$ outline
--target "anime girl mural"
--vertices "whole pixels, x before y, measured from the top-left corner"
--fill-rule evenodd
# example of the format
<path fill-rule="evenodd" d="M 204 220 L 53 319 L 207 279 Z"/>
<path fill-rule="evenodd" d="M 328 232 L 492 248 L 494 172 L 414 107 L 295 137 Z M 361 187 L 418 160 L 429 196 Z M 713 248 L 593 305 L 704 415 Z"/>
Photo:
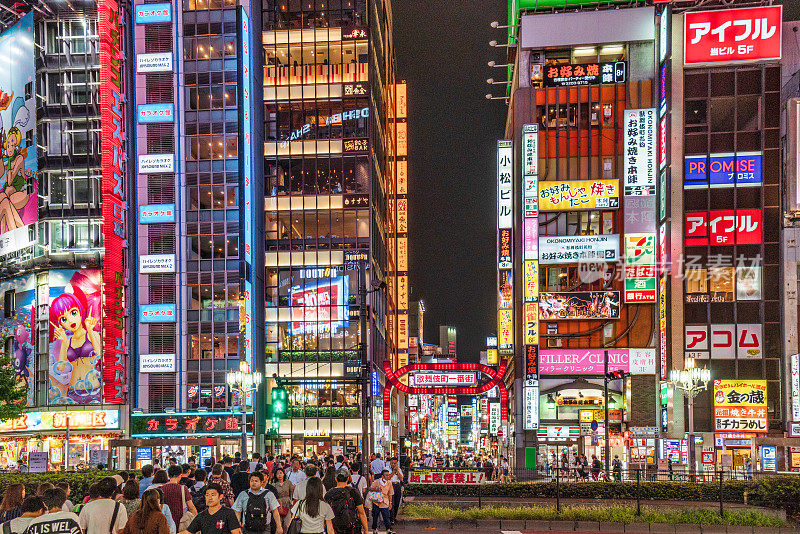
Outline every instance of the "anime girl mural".
<path fill-rule="evenodd" d="M 102 354 L 100 324 L 101 271 L 51 271 L 50 279 L 49 336 L 50 343 L 49 360 L 49 375 L 50 383 L 48 397 L 51 404 L 84 404 L 100 402 L 101 382 L 101 358 Z"/>
<path fill-rule="evenodd" d="M 0 52 L 9 59 L 0 71 L 0 235 L 15 231 L 13 238 L 6 243 L 2 252 L 11 252 L 29 245 L 30 240 L 26 227 L 38 220 L 38 196 L 36 175 L 37 169 L 35 103 L 34 96 L 33 31 L 33 18 L 31 13 L 20 19 L 18 23 L 0 35 Z"/>
<path fill-rule="evenodd" d="M 34 311 L 35 279 L 34 275 L 28 275 L 0 282 L 0 295 L 13 290 L 14 297 L 13 301 L 14 307 L 10 310 L 3 310 L 3 318 L 0 322 L 0 337 L 5 340 L 5 346 L 1 348 L 10 356 L 17 375 L 18 382 L 24 383 L 27 389 L 27 397 L 28 405 L 33 405 L 34 397 L 34 391 L 32 384 L 35 369 L 34 348 Z M 4 299 L 2 306 L 6 304 L 6 299 Z"/>

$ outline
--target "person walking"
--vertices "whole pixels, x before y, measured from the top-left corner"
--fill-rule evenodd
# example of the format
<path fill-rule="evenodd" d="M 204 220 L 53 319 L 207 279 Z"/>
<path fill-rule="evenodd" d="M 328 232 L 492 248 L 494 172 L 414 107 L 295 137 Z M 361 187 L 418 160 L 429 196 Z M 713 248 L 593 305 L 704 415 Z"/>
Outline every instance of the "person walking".
<path fill-rule="evenodd" d="M 275 494 L 264 487 L 265 483 L 263 473 L 259 471 L 250 474 L 248 490 L 242 491 L 237 497 L 233 509 L 241 525 L 243 534 L 265 534 L 271 532 L 271 526 L 274 522 L 276 534 L 283 534 L 283 529 L 278 509 L 280 505 Z"/>
<path fill-rule="evenodd" d="M 336 470 L 333 465 L 329 465 L 326 470 L 323 479 L 322 478 L 324 489 L 325 487 L 326 492 L 336 487 Z"/>
<path fill-rule="evenodd" d="M 206 508 L 192 520 L 187 529 L 178 533 L 181 534 L 241 534 L 241 527 L 236 517 L 235 513 L 231 508 L 224 506 L 222 502 L 225 497 L 226 490 L 217 482 L 211 482 L 205 487 Z"/>
<path fill-rule="evenodd" d="M 17 483 L 9 485 L 6 489 L 0 505 L 0 524 L 21 516 L 22 514 L 22 507 L 25 497 L 25 485 Z"/>
<path fill-rule="evenodd" d="M 145 492 L 139 500 L 139 505 L 130 516 L 121 534 L 170 534 L 167 519 L 162 511 L 161 494 L 158 489 L 150 489 Z"/>
<path fill-rule="evenodd" d="M 219 484 L 223 491 L 222 498 L 222 505 L 226 507 L 231 507 L 234 501 L 234 496 L 230 485 L 223 475 L 224 472 L 222 464 L 215 464 L 212 470 L 211 475 L 209 478 L 209 484 L 214 483 Z"/>
<path fill-rule="evenodd" d="M 375 459 L 371 461 L 370 466 L 370 470 L 372 474 L 375 479 L 379 478 L 386 466 L 384 461 L 381 458 L 380 453 L 375 453 Z"/>
<path fill-rule="evenodd" d="M 291 525 L 292 518 L 297 517 L 301 520 L 301 534 L 335 534 L 332 523 L 335 516 L 331 506 L 323 500 L 323 496 L 324 488 L 320 479 L 316 477 L 311 477 L 308 480 L 305 490 L 305 498 L 296 502 L 290 511 L 289 525 Z"/>
<path fill-rule="evenodd" d="M 242 492 L 248 489 L 250 482 L 250 463 L 246 461 L 242 461 L 236 466 L 236 470 L 231 477 L 231 488 L 234 495 L 237 496 Z"/>
<path fill-rule="evenodd" d="M 66 500 L 66 493 L 63 489 L 57 488 L 53 488 L 46 491 L 41 499 L 49 512 L 32 519 L 24 533 L 27 534 L 82 534 L 82 530 L 79 524 L 79 518 L 75 513 L 62 511 L 63 505 Z M 111 526 L 110 522 L 106 527 L 106 534 Z M 119 534 L 115 532 L 112 534 Z"/>
<path fill-rule="evenodd" d="M 372 502 L 373 533 L 377 534 L 379 516 L 382 519 L 387 530 L 387 534 L 392 534 L 391 528 L 392 524 L 391 517 L 391 510 L 393 495 L 393 487 L 391 481 L 391 473 L 388 469 L 384 469 L 379 478 L 374 481 L 369 490 L 368 497 Z"/>
<path fill-rule="evenodd" d="M 81 510 L 79 517 L 79 525 L 84 534 L 117 534 L 124 528 L 128 518 L 126 509 L 122 504 L 114 500 L 116 494 L 117 482 L 113 477 L 107 477 L 97 483 L 98 499 L 88 502 Z"/>
<path fill-rule="evenodd" d="M 23 534 L 33 519 L 39 517 L 47 512 L 45 505 L 41 498 L 37 496 L 27 496 L 23 502 L 21 508 L 22 512 L 20 516 L 3 523 L 0 531 L 4 534 Z"/>
<path fill-rule="evenodd" d="M 616 482 L 621 482 L 622 476 L 622 463 L 618 455 L 615 455 L 612 463 L 613 477 Z"/>
<path fill-rule="evenodd" d="M 296 484 L 292 495 L 293 501 L 296 502 L 305 498 L 307 485 L 312 478 L 317 478 L 317 466 L 310 462 L 305 469 L 305 474 L 306 478 Z M 324 497 L 325 491 L 324 486 L 323 487 L 322 494 Z"/>
<path fill-rule="evenodd" d="M 121 503 L 125 508 L 129 518 L 131 517 L 136 510 L 140 508 L 141 499 L 139 496 L 139 485 L 135 480 L 129 479 L 123 488 L 122 498 Z"/>
<path fill-rule="evenodd" d="M 153 482 L 153 476 L 155 471 L 153 464 L 145 464 L 142 468 L 142 478 L 139 482 L 139 496 L 140 498 Z"/>
<path fill-rule="evenodd" d="M 291 469 L 286 475 L 287 479 L 296 487 L 300 482 L 307 478 L 305 472 L 300 469 L 300 460 L 297 458 L 293 458 L 291 464 Z"/>
<path fill-rule="evenodd" d="M 292 496 L 294 489 L 294 485 L 287 479 L 285 470 L 281 467 L 276 467 L 273 479 L 273 486 L 276 490 L 276 494 L 279 504 L 278 512 L 281 519 L 282 527 L 285 532 L 288 527 L 288 517 L 292 502 Z"/>
<path fill-rule="evenodd" d="M 197 510 L 192 500 L 192 497 L 188 487 L 179 483 L 183 473 L 182 467 L 176 465 L 168 467 L 168 474 L 170 481 L 161 487 L 164 502 L 169 508 L 173 520 L 178 527 L 178 530 L 184 530 L 197 514 Z"/>
<path fill-rule="evenodd" d="M 336 534 L 353 534 L 368 533 L 368 524 L 363 499 L 359 491 L 351 483 L 351 472 L 345 467 L 340 467 L 336 473 L 336 486 L 326 493 L 325 500 L 331 507 L 334 513 L 332 524 Z"/>
<path fill-rule="evenodd" d="M 403 472 L 400 468 L 397 458 L 391 458 L 389 467 L 391 475 L 390 478 L 393 488 L 393 496 L 391 510 L 391 519 L 392 523 L 395 523 L 402 497 L 402 488 L 405 480 Z"/>

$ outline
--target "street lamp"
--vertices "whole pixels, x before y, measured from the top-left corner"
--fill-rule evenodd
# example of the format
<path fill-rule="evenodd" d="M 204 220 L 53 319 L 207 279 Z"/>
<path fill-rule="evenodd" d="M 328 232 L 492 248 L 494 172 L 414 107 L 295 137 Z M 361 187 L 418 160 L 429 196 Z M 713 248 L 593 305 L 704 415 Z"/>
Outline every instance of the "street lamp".
<path fill-rule="evenodd" d="M 689 416 L 688 450 L 689 454 L 690 474 L 694 475 L 696 471 L 695 463 L 694 418 L 693 403 L 694 399 L 699 393 L 707 388 L 707 384 L 711 379 L 711 374 L 709 369 L 705 368 L 701 369 L 696 367 L 694 358 L 689 357 L 685 359 L 685 370 L 680 370 L 674 369 L 670 371 L 669 378 L 674 387 L 684 392 L 689 400 L 688 410 Z"/>
<path fill-rule="evenodd" d="M 253 393 L 257 390 L 261 383 L 263 378 L 261 372 L 251 372 L 250 366 L 245 360 L 240 361 L 238 370 L 229 370 L 226 374 L 226 381 L 230 388 L 236 391 L 239 397 L 242 411 L 242 425 L 241 450 L 243 459 L 247 458 L 246 412 L 247 408 L 246 403 L 246 398 L 249 393 Z"/>

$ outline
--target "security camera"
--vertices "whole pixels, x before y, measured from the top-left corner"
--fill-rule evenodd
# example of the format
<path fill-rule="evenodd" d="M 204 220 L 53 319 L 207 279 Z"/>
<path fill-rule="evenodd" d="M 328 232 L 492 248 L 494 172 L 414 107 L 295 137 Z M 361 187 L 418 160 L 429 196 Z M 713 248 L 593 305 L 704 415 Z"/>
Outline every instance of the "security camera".
<path fill-rule="evenodd" d="M 490 23 L 490 26 L 493 28 L 497 28 L 499 26 L 499 22 L 498 21 L 494 21 Z"/>
<path fill-rule="evenodd" d="M 486 80 L 487 84 L 492 84 L 494 83 L 494 79 L 493 78 L 489 78 Z"/>
<path fill-rule="evenodd" d="M 496 40 L 493 40 L 489 42 L 489 46 L 492 47 L 496 47 L 498 43 L 497 42 Z"/>
<path fill-rule="evenodd" d="M 491 93 L 485 95 L 486 99 L 491 100 L 493 97 Z"/>
<path fill-rule="evenodd" d="M 492 60 L 488 62 L 488 66 L 490 67 L 494 67 L 496 63 L 494 60 Z"/>

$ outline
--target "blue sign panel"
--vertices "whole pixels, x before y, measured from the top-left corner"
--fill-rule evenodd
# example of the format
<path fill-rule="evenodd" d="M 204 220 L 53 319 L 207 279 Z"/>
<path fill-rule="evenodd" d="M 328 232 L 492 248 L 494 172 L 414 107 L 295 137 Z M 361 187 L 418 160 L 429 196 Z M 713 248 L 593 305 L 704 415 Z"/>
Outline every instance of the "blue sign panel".
<path fill-rule="evenodd" d="M 142 304 L 139 308 L 140 312 L 139 317 L 141 323 L 161 323 L 176 322 L 176 308 L 175 304 Z"/>
<path fill-rule="evenodd" d="M 736 154 L 736 185 L 741 187 L 746 186 L 760 186 L 762 182 L 762 154 L 759 152 L 741 152 Z"/>
<path fill-rule="evenodd" d="M 659 116 L 663 116 L 667 110 L 667 78 L 668 80 L 667 71 L 667 64 L 666 62 L 661 66 L 660 81 L 660 111 Z"/>
<path fill-rule="evenodd" d="M 698 156 L 685 156 L 684 173 L 684 188 L 690 188 L 707 187 L 708 183 L 707 160 L 707 155 L 700 155 Z"/>
<path fill-rule="evenodd" d="M 709 158 L 709 181 L 710 187 L 731 187 L 735 185 L 735 155 L 730 153 L 724 153 L 722 154 L 711 154 Z"/>
<path fill-rule="evenodd" d="M 156 3 L 154 4 L 142 4 L 135 7 L 135 22 L 140 24 L 145 23 L 158 23 L 171 22 L 171 3 Z"/>
<path fill-rule="evenodd" d="M 155 104 L 139 104 L 137 107 L 137 117 L 138 123 L 156 123 L 173 122 L 175 116 L 173 103 L 157 103 Z"/>
<path fill-rule="evenodd" d="M 136 460 L 139 461 L 148 463 L 152 462 L 152 448 L 148 447 L 137 447 L 136 452 Z"/>
<path fill-rule="evenodd" d="M 380 384 L 378 377 L 377 371 L 372 370 L 372 386 L 371 393 L 373 397 L 378 397 L 381 395 Z"/>
<path fill-rule="evenodd" d="M 205 460 L 209 459 L 213 456 L 212 446 L 200 446 L 199 457 L 200 461 L 197 465 L 205 466 Z"/>
<path fill-rule="evenodd" d="M 762 468 L 762 472 L 770 472 L 774 473 L 777 472 L 777 446 L 761 446 Z"/>
<path fill-rule="evenodd" d="M 242 193 L 243 235 L 243 249 L 241 256 L 246 266 L 244 281 L 244 358 L 247 363 L 252 365 L 254 358 L 254 348 L 252 344 L 256 319 L 253 289 L 253 249 L 255 240 L 254 221 L 255 188 L 253 182 L 253 105 L 252 62 L 250 31 L 250 18 L 241 6 L 238 11 L 240 28 L 238 45 L 239 95 L 239 137 L 238 141 L 239 155 L 240 184 Z"/>
<path fill-rule="evenodd" d="M 153 204 L 151 205 L 139 205 L 139 224 L 165 223 L 175 223 L 175 204 Z"/>

